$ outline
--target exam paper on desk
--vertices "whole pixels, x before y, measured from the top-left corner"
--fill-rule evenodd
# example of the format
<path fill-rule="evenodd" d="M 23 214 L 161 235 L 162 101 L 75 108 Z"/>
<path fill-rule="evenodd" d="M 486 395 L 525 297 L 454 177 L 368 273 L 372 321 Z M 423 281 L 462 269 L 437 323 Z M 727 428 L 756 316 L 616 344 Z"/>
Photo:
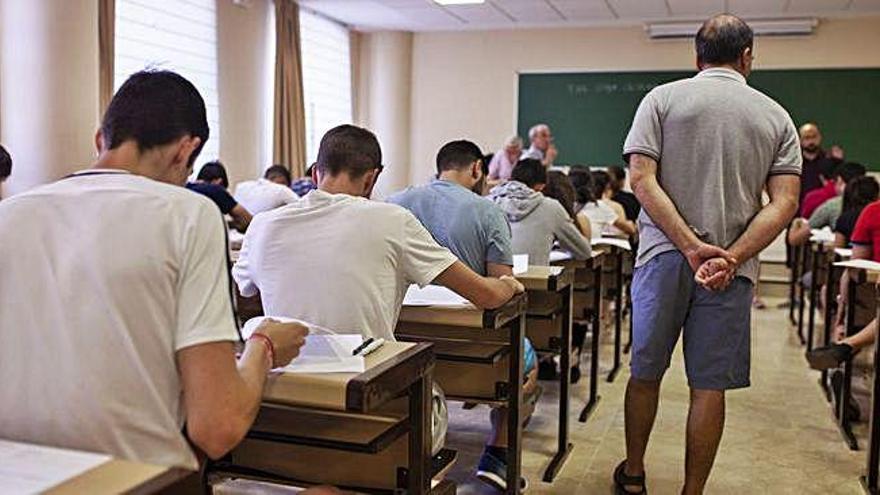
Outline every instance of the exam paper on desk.
<path fill-rule="evenodd" d="M 835 241 L 835 234 L 830 228 L 826 226 L 821 229 L 812 229 L 811 232 L 810 242 L 819 243 L 817 242 L 826 243 L 830 243 Z"/>
<path fill-rule="evenodd" d="M 7 494 L 29 494 L 43 492 L 111 460 L 110 456 L 78 451 L 0 440 L 0 492 Z"/>
<path fill-rule="evenodd" d="M 428 285 L 421 289 L 416 285 L 411 285 L 406 294 L 403 303 L 404 306 L 435 306 L 454 307 L 470 305 L 469 301 L 446 287 L 434 285 Z"/>
<path fill-rule="evenodd" d="M 874 261 L 862 259 L 855 259 L 857 260 L 852 260 L 834 263 L 835 266 L 847 268 L 862 269 L 870 271 L 880 272 L 880 263 Z"/>
<path fill-rule="evenodd" d="M 248 338 L 265 318 L 269 318 L 283 322 L 296 322 L 308 327 L 310 332 L 306 339 L 306 344 L 301 348 L 300 353 L 289 365 L 273 370 L 294 373 L 361 373 L 365 371 L 365 358 L 361 356 L 352 356 L 352 351 L 364 341 L 363 336 L 358 334 L 337 334 L 331 330 L 292 318 L 273 316 L 264 316 L 250 319 L 245 324 L 242 330 L 243 337 Z"/>
<path fill-rule="evenodd" d="M 600 237 L 591 239 L 591 246 L 600 246 L 605 245 L 614 246 L 627 251 L 631 251 L 631 245 L 629 241 L 625 239 L 615 238 Z"/>

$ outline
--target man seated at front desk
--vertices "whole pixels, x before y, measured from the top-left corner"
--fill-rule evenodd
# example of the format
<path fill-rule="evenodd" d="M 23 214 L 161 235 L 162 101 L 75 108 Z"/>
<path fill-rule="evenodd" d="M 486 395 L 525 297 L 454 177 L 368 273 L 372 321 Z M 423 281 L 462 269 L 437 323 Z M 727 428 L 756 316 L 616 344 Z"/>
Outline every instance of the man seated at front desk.
<path fill-rule="evenodd" d="M 513 256 L 511 246 L 511 231 L 503 212 L 492 202 L 474 192 L 475 187 L 483 182 L 482 152 L 476 144 L 463 139 L 445 144 L 436 156 L 437 178 L 425 186 L 409 188 L 390 197 L 389 202 L 402 206 L 413 213 L 439 244 L 447 248 L 476 273 L 493 277 L 512 276 Z M 478 478 L 502 490 L 506 489 L 506 439 L 502 433 L 507 431 L 507 408 L 493 408 L 489 414 L 493 430 L 489 438 L 477 471 Z M 524 343 L 524 369 L 527 376 L 525 392 L 532 393 L 537 381 L 537 356 L 530 342 L 527 338 Z"/>
<path fill-rule="evenodd" d="M 480 308 L 497 308 L 525 289 L 510 274 L 495 278 L 476 274 L 446 248 L 439 245 L 414 215 L 398 205 L 368 200 L 382 170 L 380 145 L 369 130 L 343 124 L 327 132 L 321 141 L 313 174 L 318 188 L 298 201 L 255 217 L 245 237 L 233 274 L 242 295 L 249 297 L 260 293 L 265 314 L 271 316 L 293 316 L 336 331 L 392 340 L 404 297 L 410 285 L 442 285 L 456 292 Z M 497 432 L 501 443 L 505 430 Z"/>
<path fill-rule="evenodd" d="M 529 254 L 529 263 L 533 265 L 548 265 L 550 253 L 553 247 L 554 241 L 558 241 L 561 247 L 571 253 L 576 260 L 588 259 L 591 254 L 591 243 L 581 232 L 565 209 L 557 200 L 543 195 L 541 191 L 547 186 L 547 169 L 537 160 L 523 159 L 514 168 L 509 181 L 492 189 L 489 196 L 506 215 L 511 224 L 513 252 Z"/>
<path fill-rule="evenodd" d="M 0 203 L 0 259 L 6 260 L 0 274 L 0 375 L 0 438 L 111 455 L 117 459 L 197 470 L 198 462 L 193 447 L 216 459 L 226 454 L 243 438 L 257 414 L 268 370 L 289 363 L 298 353 L 307 332 L 302 325 L 268 322 L 244 345 L 240 359 L 235 357 L 235 344 L 239 339 L 229 293 L 224 224 L 218 209 L 207 199 L 182 188 L 209 133 L 204 101 L 190 81 L 170 71 L 137 72 L 124 83 L 110 103 L 96 137 L 98 157 L 93 167 Z"/>

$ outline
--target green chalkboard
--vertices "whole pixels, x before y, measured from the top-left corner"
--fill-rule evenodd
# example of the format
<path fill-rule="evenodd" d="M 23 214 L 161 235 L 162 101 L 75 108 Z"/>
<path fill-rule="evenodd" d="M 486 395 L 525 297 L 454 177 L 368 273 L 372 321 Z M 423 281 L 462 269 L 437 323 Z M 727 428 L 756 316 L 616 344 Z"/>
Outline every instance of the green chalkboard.
<path fill-rule="evenodd" d="M 673 80 L 693 76 L 693 72 L 621 72 L 535 73 L 520 74 L 518 84 L 518 131 L 525 139 L 530 125 L 544 121 L 551 126 L 559 151 L 558 164 L 583 165 L 604 165 L 621 163 L 621 148 L 640 100 L 653 87 Z M 848 160 L 861 162 L 873 170 L 880 170 L 880 69 L 840 69 L 806 70 L 756 70 L 749 79 L 749 83 L 782 104 L 789 112 L 797 125 L 811 120 L 819 123 L 823 133 L 825 146 L 836 144 L 844 148 Z"/>

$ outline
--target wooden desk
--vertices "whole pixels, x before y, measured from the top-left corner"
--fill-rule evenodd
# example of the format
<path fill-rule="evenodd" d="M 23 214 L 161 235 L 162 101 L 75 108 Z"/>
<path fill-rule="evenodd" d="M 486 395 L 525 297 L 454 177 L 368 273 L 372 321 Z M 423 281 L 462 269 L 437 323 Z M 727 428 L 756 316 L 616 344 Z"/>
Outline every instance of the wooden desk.
<path fill-rule="evenodd" d="M 573 448 L 573 444 L 568 441 L 569 423 L 570 387 L 570 376 L 572 348 L 572 309 L 574 278 L 574 270 L 563 267 L 539 266 L 530 266 L 527 272 L 515 276 L 525 287 L 528 293 L 528 303 L 526 332 L 536 350 L 559 354 L 561 361 L 558 428 L 557 441 L 557 450 L 545 471 L 543 481 L 552 482 L 561 469 Z"/>
<path fill-rule="evenodd" d="M 175 484 L 191 476 L 195 477 L 196 473 L 184 469 L 158 466 L 122 460 L 114 459 L 94 469 L 89 471 L 45 492 L 48 495 L 109 494 L 127 493 L 132 494 L 151 494 L 172 490 Z"/>
<path fill-rule="evenodd" d="M 602 262 L 608 251 L 604 248 L 592 250 L 592 257 L 587 260 L 566 259 L 552 262 L 553 265 L 566 267 L 575 272 L 573 314 L 573 320 L 588 320 L 592 329 L 589 397 L 579 416 L 579 422 L 586 422 L 600 399 L 598 392 L 599 343 L 601 322 L 600 317 L 600 312 L 602 292 Z"/>
<path fill-rule="evenodd" d="M 609 245 L 601 247 L 607 251 L 603 261 L 603 286 L 608 289 L 604 296 L 615 303 L 614 318 L 614 344 L 613 365 L 607 376 L 607 382 L 614 382 L 621 365 L 622 339 L 623 298 L 624 284 L 623 276 L 624 272 L 624 259 L 629 251 L 618 246 Z"/>
<path fill-rule="evenodd" d="M 213 464 L 211 471 L 238 474 L 242 477 L 294 484 L 332 484 L 356 491 L 401 490 L 415 494 L 431 493 L 431 390 L 434 356 L 431 344 L 388 342 L 381 348 L 367 357 L 367 371 L 359 374 L 348 373 L 314 374 L 277 373 L 271 375 L 264 390 L 263 405 L 247 437 L 226 460 Z"/>
<path fill-rule="evenodd" d="M 523 294 L 514 297 L 503 306 L 492 310 L 481 310 L 469 304 L 453 306 L 403 306 L 395 333 L 400 340 L 433 342 L 437 347 L 435 377 L 449 400 L 484 403 L 507 406 L 508 430 L 507 484 L 509 493 L 518 493 L 521 469 L 522 425 L 523 342 L 525 335 L 525 319 L 527 296 Z"/>
<path fill-rule="evenodd" d="M 150 494 L 172 489 L 178 483 L 189 477 L 196 477 L 197 473 L 184 469 L 117 459 L 111 459 L 90 469 L 85 470 L 42 492 L 50 495 L 107 494 L 127 493 L 140 494 Z M 34 446 L 20 442 L 3 441 L 16 448 L 37 449 L 50 452 L 58 450 L 76 454 L 76 450 L 52 448 L 48 449 L 41 446 Z M 38 469 L 51 469 L 51 454 L 44 458 L 41 453 L 34 457 L 34 462 L 39 462 Z M 5 487 L 0 486 L 0 492 Z"/>
<path fill-rule="evenodd" d="M 876 300 L 876 286 L 880 273 L 863 269 L 847 268 L 849 274 L 848 291 L 845 322 L 847 336 L 853 335 L 869 323 L 877 315 Z M 852 431 L 850 423 L 845 413 L 850 395 L 852 378 L 852 358 L 843 363 L 843 382 L 840 394 L 837 398 L 837 407 L 835 411 L 840 431 L 844 439 L 851 450 L 858 450 L 858 443 Z"/>
<path fill-rule="evenodd" d="M 808 351 L 812 350 L 815 344 L 815 314 L 819 293 L 822 286 L 827 287 L 830 276 L 830 272 L 829 267 L 831 267 L 834 259 L 834 254 L 833 243 L 817 242 L 808 241 L 806 248 L 809 254 L 807 258 L 809 262 L 811 275 L 808 294 L 809 306 L 806 326 L 807 328 L 806 343 Z M 803 316 L 799 320 L 799 324 L 803 326 Z"/>
<path fill-rule="evenodd" d="M 869 441 L 867 459 L 866 474 L 859 479 L 866 493 L 870 495 L 880 495 L 880 457 L 880 337 L 874 343 L 873 381 L 869 425 Z M 880 285 L 875 284 L 875 303 L 878 309 L 874 316 L 880 318 Z"/>
<path fill-rule="evenodd" d="M 800 246 L 791 246 L 790 273 L 789 306 L 789 320 L 793 326 L 798 325 L 797 312 L 799 306 L 802 306 L 803 298 L 803 288 L 801 282 L 801 278 L 803 274 L 803 269 L 805 254 L 805 249 L 803 245 Z M 803 335 L 799 333 L 799 337 L 802 344 L 806 342 Z"/>

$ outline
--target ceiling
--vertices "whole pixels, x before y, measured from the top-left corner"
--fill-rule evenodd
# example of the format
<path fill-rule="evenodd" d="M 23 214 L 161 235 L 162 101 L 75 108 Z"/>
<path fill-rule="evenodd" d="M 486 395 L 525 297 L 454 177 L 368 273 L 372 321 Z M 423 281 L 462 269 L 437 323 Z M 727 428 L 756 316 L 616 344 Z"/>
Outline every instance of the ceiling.
<path fill-rule="evenodd" d="M 731 12 L 748 19 L 786 18 L 812 16 L 819 17 L 848 17 L 860 15 L 880 15 L 880 0 L 487 0 L 481 5 L 440 6 L 432 0 L 299 0 L 300 5 L 355 28 L 365 30 L 391 30 L 428 31 L 596 26 L 637 25 L 647 21 L 694 21 L 721 12 Z"/>

